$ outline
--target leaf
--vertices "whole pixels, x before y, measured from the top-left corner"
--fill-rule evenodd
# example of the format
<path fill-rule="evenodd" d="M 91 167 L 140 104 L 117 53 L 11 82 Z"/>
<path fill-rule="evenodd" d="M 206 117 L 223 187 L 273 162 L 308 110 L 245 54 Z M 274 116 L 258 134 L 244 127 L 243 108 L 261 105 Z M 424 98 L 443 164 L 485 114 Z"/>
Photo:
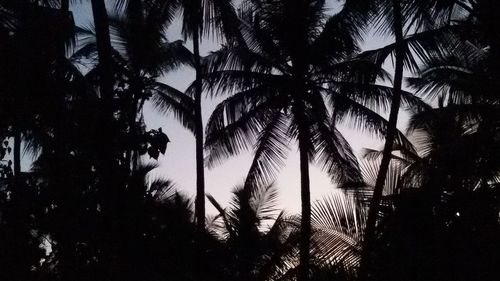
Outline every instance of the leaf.
<path fill-rule="evenodd" d="M 147 151 L 149 156 L 152 158 L 156 160 L 158 160 L 159 155 L 160 153 L 158 149 L 156 147 L 150 146 Z"/>

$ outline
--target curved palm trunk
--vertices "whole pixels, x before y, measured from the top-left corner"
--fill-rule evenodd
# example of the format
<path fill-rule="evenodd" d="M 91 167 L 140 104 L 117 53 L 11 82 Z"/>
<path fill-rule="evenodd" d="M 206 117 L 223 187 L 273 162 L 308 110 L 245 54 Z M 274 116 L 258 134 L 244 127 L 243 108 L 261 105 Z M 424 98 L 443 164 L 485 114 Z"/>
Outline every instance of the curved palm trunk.
<path fill-rule="evenodd" d="M 397 132 L 397 122 L 401 99 L 403 73 L 404 65 L 404 54 L 405 50 L 403 45 L 403 29 L 401 5 L 398 0 L 392 0 L 393 4 L 393 8 L 395 40 L 396 44 L 395 61 L 395 75 L 393 87 L 393 97 L 388 124 L 386 139 L 384 147 L 382 159 L 375 186 L 366 223 L 364 242 L 359 271 L 359 280 L 362 281 L 368 280 L 369 276 L 369 265 L 370 255 L 373 249 L 376 233 L 376 223 L 385 182 L 391 158 L 392 149 Z"/>

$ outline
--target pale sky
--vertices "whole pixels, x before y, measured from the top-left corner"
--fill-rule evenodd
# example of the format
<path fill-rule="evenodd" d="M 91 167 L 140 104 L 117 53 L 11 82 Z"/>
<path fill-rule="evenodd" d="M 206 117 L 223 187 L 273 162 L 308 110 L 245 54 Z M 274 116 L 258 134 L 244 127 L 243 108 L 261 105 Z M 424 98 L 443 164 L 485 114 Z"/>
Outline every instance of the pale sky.
<path fill-rule="evenodd" d="M 196 186 L 195 153 L 195 143 L 193 135 L 181 126 L 173 117 L 163 116 L 154 111 L 150 104 L 146 104 L 144 111 L 145 120 L 149 130 L 161 127 L 171 140 L 168 146 L 166 154 L 159 157 L 159 167 L 153 172 L 153 176 L 168 178 L 175 182 L 179 190 L 194 197 Z M 253 155 L 249 152 L 228 160 L 225 164 L 211 170 L 205 169 L 206 193 L 211 194 L 224 206 L 231 197 L 231 191 L 234 186 L 243 182 L 244 178 L 248 171 Z M 281 171 L 276 182 L 279 189 L 279 200 L 281 207 L 291 212 L 300 212 L 300 178 L 297 148 L 294 144 L 290 150 L 289 156 L 286 167 Z M 318 168 L 312 166 L 310 170 L 312 201 L 336 191 L 328 176 Z M 382 143 L 360 133 L 340 128 L 344 135 L 356 152 L 365 147 L 380 148 Z M 185 89 L 194 80 L 194 70 L 184 69 L 162 78 L 161 81 L 181 90 Z M 76 5 L 72 8 L 77 25 L 85 25 L 92 21 L 91 9 L 87 3 L 82 5 Z M 387 42 L 374 36 L 369 36 L 362 45 L 364 49 L 371 49 L 383 46 Z M 205 99 L 203 103 L 203 117 L 205 123 L 219 100 L 213 100 Z M 172 41 L 181 39 L 179 22 L 174 22 L 168 32 L 168 39 Z M 202 44 L 202 51 L 205 55 L 210 51 L 217 49 L 218 45 L 206 39 Z M 207 200 L 207 213 L 216 213 L 214 209 Z M 332 9 L 339 6 L 338 1 L 330 0 Z M 187 42 L 186 46 L 191 49 L 191 42 Z"/>

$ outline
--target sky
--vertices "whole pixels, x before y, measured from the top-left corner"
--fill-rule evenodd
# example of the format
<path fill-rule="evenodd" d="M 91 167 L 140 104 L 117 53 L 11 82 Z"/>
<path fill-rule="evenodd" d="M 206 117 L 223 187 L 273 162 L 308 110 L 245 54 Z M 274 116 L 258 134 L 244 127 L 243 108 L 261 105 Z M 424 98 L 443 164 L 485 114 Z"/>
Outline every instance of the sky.
<path fill-rule="evenodd" d="M 155 111 L 152 105 L 147 103 L 144 108 L 144 117 L 148 129 L 157 129 L 161 127 L 171 140 L 169 144 L 165 155 L 160 156 L 157 167 L 150 176 L 169 179 L 174 182 L 179 191 L 194 197 L 196 186 L 195 151 L 195 140 L 193 135 L 185 129 L 171 116 L 164 116 Z M 206 193 L 214 196 L 225 207 L 232 196 L 231 192 L 234 187 L 243 182 L 252 161 L 252 152 L 250 151 L 230 159 L 223 164 L 215 168 L 205 170 Z M 299 158 L 296 144 L 292 143 L 287 163 L 280 173 L 275 183 L 279 190 L 279 207 L 293 213 L 300 212 L 300 185 Z M 311 197 L 313 201 L 321 198 L 336 191 L 335 185 L 331 183 L 329 177 L 313 164 L 310 169 L 311 189 Z M 352 146 L 358 156 L 364 147 L 380 149 L 383 143 L 379 140 L 374 140 L 371 136 L 340 127 L 341 131 Z M 181 90 L 186 89 L 194 79 L 194 71 L 186 68 L 161 78 L 160 81 Z M 71 7 L 77 25 L 89 25 L 92 21 L 92 14 L 90 6 L 84 2 L 83 4 L 76 4 Z M 365 50 L 381 47 L 388 42 L 374 35 L 369 35 L 362 45 Z M 217 99 L 204 99 L 202 105 L 204 123 L 208 120 L 211 112 L 222 98 Z M 168 40 L 172 41 L 182 39 L 180 32 L 180 21 L 175 21 L 167 32 Z M 201 47 L 202 56 L 217 49 L 219 44 L 210 40 L 203 40 Z M 335 0 L 329 0 L 329 11 L 332 12 L 339 8 L 339 2 Z M 207 200 L 207 212 L 213 214 L 217 213 Z M 186 46 L 191 50 L 191 42 L 187 41 Z M 400 124 L 404 123 L 404 116 Z"/>

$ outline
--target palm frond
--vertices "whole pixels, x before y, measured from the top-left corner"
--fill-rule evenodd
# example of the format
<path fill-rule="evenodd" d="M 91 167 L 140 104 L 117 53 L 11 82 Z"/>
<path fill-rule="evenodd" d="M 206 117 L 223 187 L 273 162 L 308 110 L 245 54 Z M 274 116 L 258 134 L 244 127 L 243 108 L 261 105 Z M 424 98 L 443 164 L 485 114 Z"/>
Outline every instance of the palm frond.
<path fill-rule="evenodd" d="M 204 34 L 220 39 L 226 39 L 230 41 L 237 41 L 241 40 L 239 29 L 239 19 L 235 8 L 232 1 L 220 0 L 213 0 L 209 1 L 203 1 L 202 5 L 203 7 L 203 18 L 205 22 L 204 27 Z"/>
<path fill-rule="evenodd" d="M 220 204 L 212 195 L 208 194 L 206 196 L 210 203 L 216 208 L 219 213 L 219 217 L 223 219 L 224 226 L 222 231 L 219 228 L 218 233 L 222 232 L 227 231 L 229 236 L 230 237 L 234 237 L 235 235 L 234 225 L 233 225 L 228 217 L 228 215 L 225 208 L 223 208 Z"/>
<path fill-rule="evenodd" d="M 254 158 L 245 181 L 245 186 L 264 186 L 269 184 L 276 179 L 276 174 L 285 163 L 285 160 L 287 156 L 288 148 L 287 134 L 288 126 L 287 122 L 282 112 L 277 111 L 271 118 L 259 134 L 256 144 L 254 146 Z"/>
<path fill-rule="evenodd" d="M 419 69 L 419 61 L 426 61 L 433 57 L 441 57 L 445 56 L 450 48 L 457 42 L 453 32 L 457 27 L 446 26 L 441 28 L 425 31 L 410 35 L 404 38 L 403 42 L 405 49 L 405 55 L 404 59 L 405 63 L 405 68 L 411 71 L 415 71 Z M 365 51 L 358 56 L 362 60 L 368 59 L 380 67 L 383 65 L 390 56 L 394 56 L 397 44 L 393 43 L 378 49 Z"/>
<path fill-rule="evenodd" d="M 351 268 L 355 268 L 359 262 L 361 250 L 361 244 L 366 216 L 364 209 L 355 201 L 354 197 L 346 195 L 340 192 L 336 192 L 320 201 L 316 201 L 313 205 L 312 210 L 311 223 L 314 231 L 313 238 L 314 243 L 313 254 L 316 259 L 321 261 L 326 264 L 339 265 L 343 265 Z"/>
<path fill-rule="evenodd" d="M 369 132 L 380 138 L 385 136 L 388 121 L 379 115 L 379 114 L 360 104 L 339 94 L 337 94 L 331 101 L 335 116 L 334 117 L 336 122 L 341 122 L 350 128 Z M 414 152 L 416 150 L 411 143 L 401 131 L 397 130 L 396 143 L 400 146 L 404 147 L 405 150 Z"/>
<path fill-rule="evenodd" d="M 162 179 L 155 178 L 157 179 L 152 180 L 149 186 L 148 190 L 148 194 L 153 198 L 158 201 L 166 201 L 170 200 L 175 197 L 177 193 L 176 189 L 176 185 L 170 180 Z"/>
<path fill-rule="evenodd" d="M 313 116 L 313 137 L 312 142 L 316 148 L 316 161 L 322 165 L 322 169 L 328 173 L 332 179 L 333 182 L 339 183 L 356 180 L 361 177 L 358 171 L 358 163 L 349 144 L 335 126 L 335 124 L 331 119 L 322 101 L 316 101 L 315 111 L 310 114 Z"/>
<path fill-rule="evenodd" d="M 254 210 L 259 227 L 263 222 L 270 220 L 276 219 L 276 215 L 278 211 L 277 205 L 278 203 L 278 189 L 274 184 L 270 184 L 265 186 L 257 186 L 252 189 L 250 201 L 250 207 Z"/>
<path fill-rule="evenodd" d="M 259 133 L 272 115 L 274 110 L 265 103 L 253 105 L 250 101 L 254 99 L 252 95 L 255 91 L 248 91 L 246 92 L 241 92 L 230 97 L 221 103 L 216 107 L 208 121 L 206 129 L 206 137 L 205 147 L 209 153 L 206 159 L 206 164 L 211 167 L 222 162 L 228 157 L 239 153 L 250 148 L 255 141 Z"/>
<path fill-rule="evenodd" d="M 162 83 L 157 82 L 152 85 L 151 89 L 154 93 L 152 97 L 152 101 L 156 109 L 165 114 L 173 113 L 175 118 L 186 128 L 195 134 L 194 113 L 194 101 L 188 96 L 182 92 L 172 87 Z"/>
<path fill-rule="evenodd" d="M 372 197 L 380 165 L 381 158 L 375 159 L 365 159 L 360 162 L 360 168 L 363 179 L 361 182 L 349 182 L 339 186 L 340 189 L 346 190 L 347 193 L 355 197 L 359 203 L 368 205 Z M 404 187 L 404 177 L 405 171 L 410 164 L 395 161 L 391 161 L 389 167 L 384 185 L 384 188 L 382 193 L 385 198 L 389 198 L 394 195 L 399 194 L 400 190 Z M 385 204 L 386 199 L 381 203 Z"/>

